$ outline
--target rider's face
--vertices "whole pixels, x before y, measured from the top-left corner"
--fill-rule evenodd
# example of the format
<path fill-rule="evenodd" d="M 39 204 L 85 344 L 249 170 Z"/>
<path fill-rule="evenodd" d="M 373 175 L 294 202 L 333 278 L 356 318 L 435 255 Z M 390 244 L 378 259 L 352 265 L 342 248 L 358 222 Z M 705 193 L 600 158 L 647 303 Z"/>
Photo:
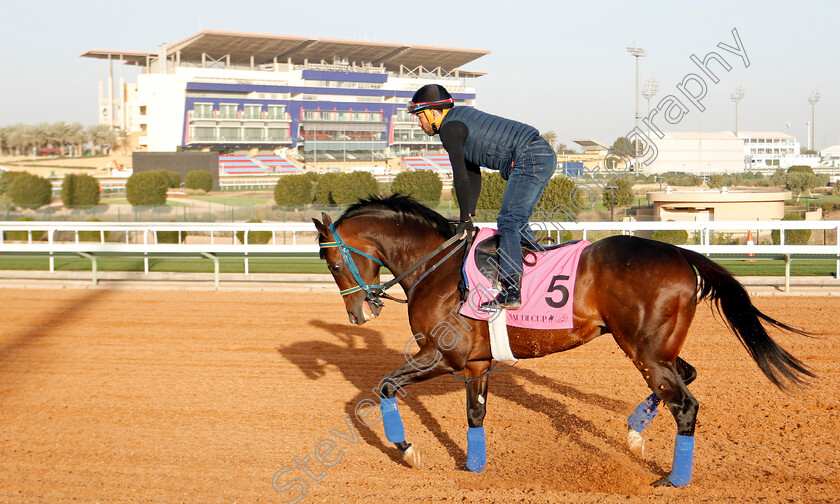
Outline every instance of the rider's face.
<path fill-rule="evenodd" d="M 415 114 L 417 116 L 418 120 L 420 126 L 426 134 L 433 137 L 435 133 L 424 112 L 420 111 L 422 112 Z M 434 114 L 434 111 L 431 112 Z"/>

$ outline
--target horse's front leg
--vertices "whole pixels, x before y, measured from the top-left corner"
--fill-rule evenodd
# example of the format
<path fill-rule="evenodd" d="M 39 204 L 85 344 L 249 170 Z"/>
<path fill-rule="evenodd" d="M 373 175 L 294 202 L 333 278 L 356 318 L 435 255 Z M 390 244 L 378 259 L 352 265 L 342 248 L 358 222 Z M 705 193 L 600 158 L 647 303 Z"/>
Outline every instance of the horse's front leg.
<path fill-rule="evenodd" d="M 455 370 L 433 344 L 427 344 L 404 364 L 381 381 L 378 387 L 377 393 L 380 397 L 380 405 L 383 425 L 387 439 L 398 448 L 407 464 L 412 467 L 419 467 L 421 463 L 420 452 L 416 447 L 406 441 L 404 428 L 399 411 L 396 398 L 397 393 L 405 397 L 404 386 L 424 381 L 429 379 Z"/>
<path fill-rule="evenodd" d="M 472 472 L 481 472 L 486 466 L 486 446 L 483 422 L 486 412 L 486 406 L 489 377 L 486 373 L 490 367 L 490 360 L 486 361 L 474 361 L 468 362 L 465 368 L 465 375 L 468 380 L 466 384 L 468 431 L 468 445 L 466 467 Z"/>

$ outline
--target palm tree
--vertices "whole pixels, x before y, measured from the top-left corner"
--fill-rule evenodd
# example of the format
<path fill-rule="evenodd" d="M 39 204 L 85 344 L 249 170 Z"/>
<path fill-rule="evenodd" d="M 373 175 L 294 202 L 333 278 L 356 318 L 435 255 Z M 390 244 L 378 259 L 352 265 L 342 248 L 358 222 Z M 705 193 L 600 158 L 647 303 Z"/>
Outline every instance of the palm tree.
<path fill-rule="evenodd" d="M 554 150 L 555 146 L 555 145 L 557 141 L 557 134 L 553 131 L 547 131 L 541 135 L 543 139 L 545 139 Z"/>
<path fill-rule="evenodd" d="M 81 157 L 83 154 L 83 146 L 87 140 L 84 127 L 81 123 L 75 122 L 68 126 L 68 140 L 74 147 L 75 152 L 73 156 Z"/>

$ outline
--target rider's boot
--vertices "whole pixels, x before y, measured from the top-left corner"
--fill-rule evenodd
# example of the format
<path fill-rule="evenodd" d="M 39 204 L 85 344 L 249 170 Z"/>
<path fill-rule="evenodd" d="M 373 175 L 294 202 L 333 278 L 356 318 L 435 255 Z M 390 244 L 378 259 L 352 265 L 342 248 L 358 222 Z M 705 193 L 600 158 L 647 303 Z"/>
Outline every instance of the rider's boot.
<path fill-rule="evenodd" d="M 484 303 L 480 305 L 480 309 L 487 311 L 497 311 L 501 309 L 516 310 L 521 308 L 521 299 L 520 284 L 521 280 L 519 275 L 511 275 L 513 276 L 501 278 L 500 281 L 501 289 L 498 295 L 492 300 Z"/>

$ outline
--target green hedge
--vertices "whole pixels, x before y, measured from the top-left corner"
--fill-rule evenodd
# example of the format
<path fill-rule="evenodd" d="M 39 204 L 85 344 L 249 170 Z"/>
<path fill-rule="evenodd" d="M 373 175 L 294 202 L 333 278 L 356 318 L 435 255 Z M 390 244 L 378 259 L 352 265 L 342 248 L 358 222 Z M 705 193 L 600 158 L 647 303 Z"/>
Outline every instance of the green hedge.
<path fill-rule="evenodd" d="M 45 178 L 26 172 L 21 172 L 14 177 L 9 187 L 8 194 L 10 199 L 13 204 L 21 207 L 32 208 L 38 208 L 50 203 L 52 196 L 52 187 L 50 182 Z"/>
<path fill-rule="evenodd" d="M 251 231 L 248 235 L 248 244 L 267 244 L 271 242 L 273 233 L 270 231 Z M 245 244 L 245 231 L 237 231 L 236 236 L 240 243 Z M 259 219 L 253 219 L 246 222 L 250 223 L 260 223 L 263 221 Z"/>
<path fill-rule="evenodd" d="M 126 184 L 126 197 L 129 203 L 133 206 L 160 206 L 165 204 L 167 200 L 167 190 L 169 187 L 169 182 L 164 175 L 157 170 L 153 171 L 134 173 L 128 180 Z"/>
<path fill-rule="evenodd" d="M 166 179 L 169 188 L 179 188 L 181 183 L 181 176 L 176 172 L 169 170 L 160 169 L 158 170 L 152 170 L 157 173 L 158 173 Z"/>
<path fill-rule="evenodd" d="M 332 172 L 320 176 L 316 188 L 316 199 L 319 204 L 350 204 L 369 196 L 378 194 L 378 185 L 373 175 L 367 172 L 357 171 L 349 173 L 342 173 Z"/>
<path fill-rule="evenodd" d="M 185 178 L 185 188 L 190 189 L 203 190 L 206 192 L 210 192 L 213 188 L 213 178 L 211 173 L 206 170 L 195 170 L 188 172 Z"/>
<path fill-rule="evenodd" d="M 685 230 L 655 230 L 652 235 L 653 240 L 661 241 L 673 245 L 682 245 L 686 244 L 688 237 L 688 232 Z"/>
<path fill-rule="evenodd" d="M 789 230 L 785 232 L 785 245 L 803 245 L 808 243 L 811 235 L 811 229 L 797 229 L 795 230 Z M 771 238 L 774 245 L 778 245 L 781 243 L 780 230 L 773 230 L 771 233 Z M 789 213 L 781 220 L 786 221 L 800 221 L 804 220 L 800 215 L 793 213 Z"/>
<path fill-rule="evenodd" d="M 416 170 L 400 172 L 393 181 L 390 187 L 391 192 L 412 196 L 416 200 L 424 202 L 439 202 L 443 185 L 438 175 L 432 171 L 420 170 Z"/>
<path fill-rule="evenodd" d="M 175 244 L 179 242 L 179 234 L 180 236 L 180 242 L 183 243 L 185 242 L 188 234 L 186 231 L 157 231 L 157 243 L 162 244 Z M 170 220 L 167 222 L 177 222 L 174 220 Z"/>
<path fill-rule="evenodd" d="M 313 190 L 313 185 L 312 178 L 304 173 L 299 175 L 287 175 L 280 177 L 274 189 L 274 198 L 277 205 L 282 206 L 302 206 L 312 202 Z"/>
<path fill-rule="evenodd" d="M 79 242 L 101 242 L 102 238 L 100 231 L 79 231 Z M 107 241 L 110 236 L 110 231 L 104 231 L 104 240 Z M 102 222 L 99 218 L 91 218 L 86 221 L 89 222 Z"/>
<path fill-rule="evenodd" d="M 14 179 L 22 173 L 26 172 L 10 171 L 5 171 L 0 174 L 0 195 L 4 195 L 8 193 L 10 187 Z"/>
<path fill-rule="evenodd" d="M 67 174 L 64 178 L 61 193 L 61 200 L 66 207 L 92 207 L 98 205 L 100 201 L 100 184 L 95 178 L 87 174 Z"/>
<path fill-rule="evenodd" d="M 4 240 L 21 241 L 28 241 L 29 237 L 29 233 L 26 231 L 6 231 L 4 234 Z M 46 234 L 46 230 L 32 230 L 32 241 L 35 242 L 42 240 Z M 28 217 L 22 217 L 16 220 L 19 221 L 33 221 L 33 219 Z M 17 173 L 23 173 L 22 171 Z"/>

